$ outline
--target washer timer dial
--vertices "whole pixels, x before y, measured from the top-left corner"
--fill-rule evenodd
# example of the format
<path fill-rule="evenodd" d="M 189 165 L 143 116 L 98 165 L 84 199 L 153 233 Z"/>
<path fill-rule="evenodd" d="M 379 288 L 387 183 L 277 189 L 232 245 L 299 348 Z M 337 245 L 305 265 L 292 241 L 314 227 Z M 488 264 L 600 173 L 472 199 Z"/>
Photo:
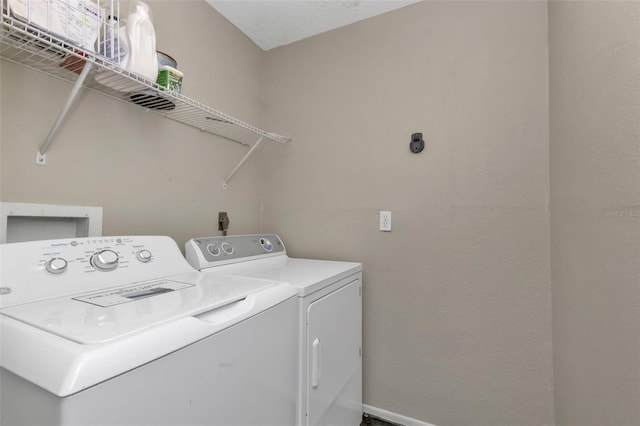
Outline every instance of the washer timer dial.
<path fill-rule="evenodd" d="M 119 260 L 118 254 L 112 250 L 104 250 L 94 253 L 91 258 L 90 262 L 95 268 L 101 271 L 111 271 L 117 268 Z"/>

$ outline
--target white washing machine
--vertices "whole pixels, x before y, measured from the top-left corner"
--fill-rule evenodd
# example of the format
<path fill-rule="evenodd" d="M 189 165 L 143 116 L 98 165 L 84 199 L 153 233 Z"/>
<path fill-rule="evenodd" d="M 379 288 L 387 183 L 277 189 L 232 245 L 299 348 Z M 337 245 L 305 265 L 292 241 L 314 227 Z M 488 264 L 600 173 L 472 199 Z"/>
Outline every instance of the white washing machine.
<path fill-rule="evenodd" d="M 196 238 L 186 243 L 186 256 L 189 263 L 198 269 L 211 273 L 287 282 L 297 290 L 299 303 L 298 399 L 297 424 L 303 426 L 331 425 L 329 426 L 358 426 L 362 419 L 362 307 L 362 265 L 358 263 L 339 262 L 291 258 L 287 256 L 284 244 L 277 235 L 246 235 L 236 236 Z"/>
<path fill-rule="evenodd" d="M 19 243 L 0 245 L 1 275 L 0 282 L 0 424 L 5 425 L 262 425 L 287 425 L 295 423 L 297 374 L 293 366 L 297 361 L 297 292 L 290 286 L 276 281 L 200 273 L 188 265 L 174 241 L 168 237 L 134 236 L 68 239 Z"/>

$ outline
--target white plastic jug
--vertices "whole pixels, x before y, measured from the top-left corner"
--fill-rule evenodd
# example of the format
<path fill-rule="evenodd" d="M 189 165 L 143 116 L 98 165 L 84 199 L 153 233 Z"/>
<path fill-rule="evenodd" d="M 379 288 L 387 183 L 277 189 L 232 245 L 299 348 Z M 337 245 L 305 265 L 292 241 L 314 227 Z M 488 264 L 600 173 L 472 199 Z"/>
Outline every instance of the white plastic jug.
<path fill-rule="evenodd" d="M 152 82 L 156 81 L 158 70 L 155 31 L 151 19 L 148 5 L 141 1 L 136 1 L 133 10 L 128 17 L 126 27 L 127 40 L 129 48 L 129 54 L 125 69 L 141 76 Z"/>
<path fill-rule="evenodd" d="M 126 69 L 128 62 L 128 45 L 126 31 L 126 26 L 121 24 L 115 16 L 110 16 L 105 24 L 101 33 L 101 40 L 99 40 L 98 51 L 99 54 L 108 58 L 114 62 L 118 63 L 121 67 Z"/>

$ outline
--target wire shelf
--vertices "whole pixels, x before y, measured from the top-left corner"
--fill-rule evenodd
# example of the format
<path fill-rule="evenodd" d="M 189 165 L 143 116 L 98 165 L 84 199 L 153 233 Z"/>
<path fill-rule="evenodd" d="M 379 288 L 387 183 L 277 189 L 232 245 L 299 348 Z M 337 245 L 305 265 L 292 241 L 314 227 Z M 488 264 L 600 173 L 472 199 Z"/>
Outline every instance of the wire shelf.
<path fill-rule="evenodd" d="M 263 130 L 157 84 L 125 70 L 116 63 L 90 50 L 81 47 L 13 16 L 8 11 L 7 0 L 0 0 L 2 7 L 2 20 L 0 30 L 0 58 L 71 83 L 76 81 L 87 62 L 94 66 L 84 81 L 83 86 L 117 100 L 142 107 L 151 112 L 244 145 L 252 146 L 258 137 L 285 144 L 290 138 Z"/>

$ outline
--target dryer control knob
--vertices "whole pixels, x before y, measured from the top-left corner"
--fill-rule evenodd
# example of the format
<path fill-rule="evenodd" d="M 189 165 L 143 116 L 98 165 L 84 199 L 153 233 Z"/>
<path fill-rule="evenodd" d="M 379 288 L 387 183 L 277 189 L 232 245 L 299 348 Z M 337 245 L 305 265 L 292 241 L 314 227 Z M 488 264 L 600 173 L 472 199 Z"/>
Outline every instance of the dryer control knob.
<path fill-rule="evenodd" d="M 207 250 L 211 255 L 216 256 L 220 255 L 220 248 L 215 244 L 208 244 L 206 248 L 207 248 Z"/>
<path fill-rule="evenodd" d="M 98 252 L 97 252 L 92 256 L 90 261 L 92 265 L 97 269 L 101 271 L 110 271 L 116 269 L 118 265 L 119 259 L 117 253 L 111 250 L 103 250 Z"/>
<path fill-rule="evenodd" d="M 224 253 L 230 255 L 234 253 L 234 249 L 232 245 L 228 242 L 225 242 L 221 244 L 221 247 Z"/>
<path fill-rule="evenodd" d="M 46 263 L 45 267 L 48 272 L 54 274 L 59 274 L 63 272 L 67 269 L 68 264 L 66 260 L 62 258 L 52 258 Z"/>
<path fill-rule="evenodd" d="M 152 259 L 152 254 L 149 250 L 145 249 L 144 249 L 137 252 L 136 257 L 140 262 L 147 263 Z"/>
<path fill-rule="evenodd" d="M 265 251 L 270 252 L 273 250 L 273 245 L 269 239 L 265 238 L 260 238 L 259 242 L 262 247 Z"/>

